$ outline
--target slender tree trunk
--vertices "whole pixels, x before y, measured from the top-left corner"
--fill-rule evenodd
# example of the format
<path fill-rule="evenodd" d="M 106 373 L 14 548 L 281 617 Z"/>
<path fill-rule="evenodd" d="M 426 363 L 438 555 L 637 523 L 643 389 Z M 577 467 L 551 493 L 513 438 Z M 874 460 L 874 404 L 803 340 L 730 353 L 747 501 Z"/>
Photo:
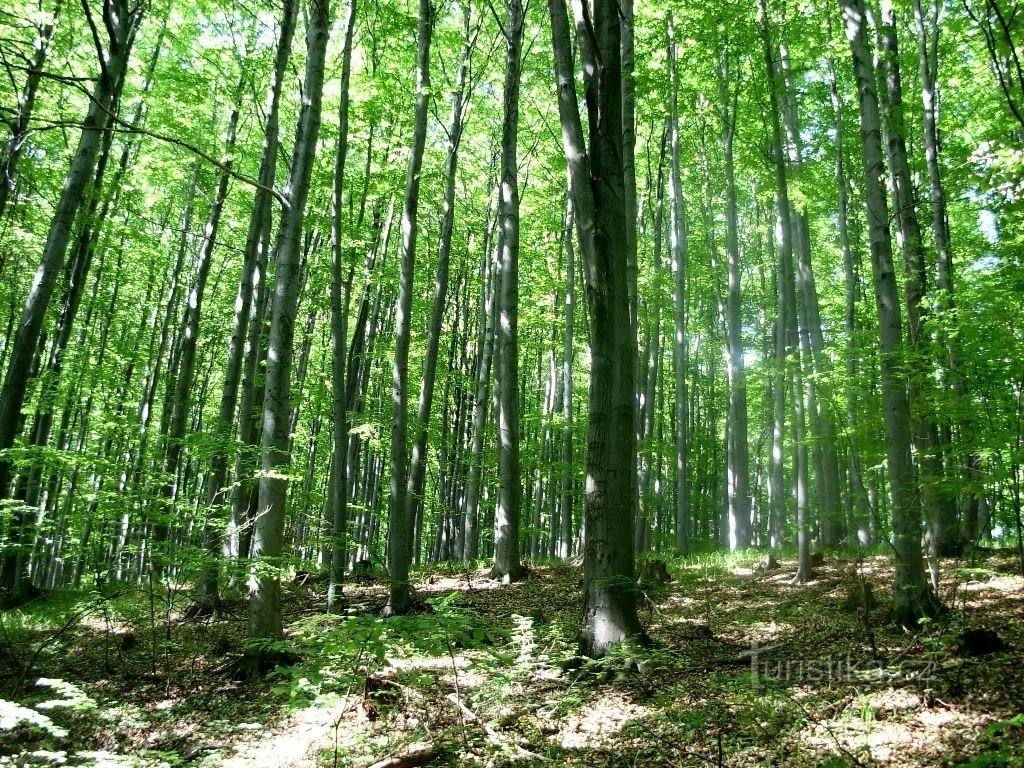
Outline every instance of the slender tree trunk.
<path fill-rule="evenodd" d="M 297 310 L 302 233 L 320 124 L 326 52 L 331 22 L 329 0 L 310 0 L 307 25 L 307 57 L 303 87 L 303 103 L 298 122 L 288 181 L 289 205 L 282 213 L 276 248 L 276 264 L 265 382 L 262 447 L 258 510 L 253 526 L 252 556 L 254 566 L 249 579 L 250 597 L 249 638 L 274 638 L 283 635 L 280 605 L 280 572 L 288 478 L 291 384 L 295 315 Z M 250 655 L 250 673 L 258 673 L 268 657 L 257 652 Z"/>
<path fill-rule="evenodd" d="M 332 263 L 330 296 L 331 308 L 332 443 L 331 462 L 331 489 L 327 504 L 331 545 L 327 610 L 334 611 L 344 577 L 348 529 L 348 480 L 347 467 L 349 431 L 348 419 L 347 367 L 347 322 L 352 283 L 352 269 L 345 279 L 343 216 L 345 170 L 348 148 L 349 100 L 353 38 L 357 9 L 357 0 L 349 0 L 347 8 L 340 86 L 339 121 L 339 135 L 335 158 L 332 223 Z"/>
<path fill-rule="evenodd" d="M 938 589 L 937 557 L 941 549 L 955 548 L 959 535 L 951 496 L 941 491 L 942 471 L 937 429 L 930 394 L 931 365 L 925 323 L 926 270 L 923 247 L 904 134 L 902 89 L 894 11 L 891 0 L 883 0 L 879 31 L 881 73 L 885 83 L 885 94 L 881 99 L 890 174 L 906 274 L 905 293 L 910 362 L 912 367 L 910 379 L 910 398 L 913 438 L 919 467 L 919 489 L 929 528 L 929 557 L 932 567 L 932 587 Z"/>
<path fill-rule="evenodd" d="M 726 241 L 728 284 L 726 306 L 729 395 L 729 430 L 728 472 L 730 536 L 730 548 L 734 550 L 750 548 L 752 538 L 750 511 L 750 484 L 747 418 L 747 399 L 741 309 L 741 274 L 733 146 L 738 116 L 739 83 L 731 84 L 731 79 L 738 76 L 731 70 L 732 54 L 727 43 L 719 61 L 720 106 L 722 127 L 722 143 L 726 188 Z"/>
<path fill-rule="evenodd" d="M 781 117 L 779 72 L 774 57 L 775 48 L 768 29 L 765 5 L 762 1 L 760 22 L 764 48 L 766 71 L 769 79 L 770 119 L 772 134 L 772 157 L 775 175 L 776 241 L 778 259 L 777 282 L 779 313 L 776 329 L 777 334 L 776 351 L 778 366 L 774 383 L 773 479 L 775 524 L 781 531 L 786 517 L 783 467 L 786 381 L 792 381 L 793 440 L 793 489 L 796 500 L 797 522 L 798 570 L 794 581 L 801 583 L 811 578 L 807 512 L 807 449 L 803 439 L 804 396 L 800 382 L 797 309 L 795 282 L 792 211 L 789 195 Z"/>
<path fill-rule="evenodd" d="M 519 369 L 518 303 L 519 297 L 519 205 L 517 148 L 522 46 L 524 24 L 523 7 L 520 0 L 506 0 L 507 13 L 504 30 L 506 45 L 504 93 L 504 116 L 501 145 L 500 189 L 498 210 L 499 230 L 499 275 L 496 377 L 499 492 L 495 518 L 495 551 L 491 577 L 512 582 L 523 577 L 525 572 L 519 558 L 519 537 L 522 497 L 522 484 L 519 446 L 521 441 L 518 393 Z"/>
<path fill-rule="evenodd" d="M 802 370 L 807 414 L 813 446 L 820 542 L 828 548 L 838 543 L 840 510 L 838 461 L 836 449 L 836 428 L 829 404 L 827 384 L 832 378 L 821 327 L 819 303 L 811 255 L 811 227 L 806 206 L 799 208 L 794 204 L 791 215 L 795 261 L 795 276 L 801 313 L 799 320 Z M 803 166 L 803 142 L 788 51 L 782 42 L 778 45 L 779 73 L 776 83 L 781 91 L 781 115 L 786 138 L 786 155 L 790 164 L 799 175 Z"/>
<path fill-rule="evenodd" d="M 677 554 L 684 555 L 689 553 L 689 520 L 690 516 L 689 493 L 689 423 L 690 419 L 687 382 L 688 338 L 686 324 L 686 295 L 688 234 L 686 222 L 685 203 L 682 186 L 678 98 L 679 80 L 676 44 L 674 38 L 674 27 L 670 16 L 668 30 L 669 65 L 671 81 L 669 127 L 670 149 L 670 257 L 674 281 L 673 302 L 674 311 L 673 356 L 675 411 L 675 549 Z"/>
<path fill-rule="evenodd" d="M 651 531 L 658 529 L 658 517 L 659 505 L 651 493 L 651 485 L 657 473 L 656 466 L 659 462 L 653 443 L 655 433 L 657 385 L 662 354 L 660 301 L 654 300 L 648 310 L 651 316 L 649 337 L 646 346 L 645 363 L 641 371 L 645 379 L 638 388 L 643 398 L 640 404 L 641 415 L 638 435 L 646 449 L 642 457 L 639 478 L 639 503 L 634 540 L 636 553 L 646 551 L 650 546 Z M 662 251 L 664 224 L 664 171 L 668 132 L 663 130 L 656 181 L 656 201 L 654 219 L 654 238 L 652 260 L 653 272 L 656 281 L 661 279 L 662 267 Z"/>
<path fill-rule="evenodd" d="M 191 395 L 195 382 L 195 363 L 203 302 L 217 235 L 230 181 L 229 171 L 221 174 L 200 244 L 195 280 L 187 301 L 182 326 L 178 366 L 174 380 L 173 397 L 163 470 L 166 479 L 161 489 L 164 505 L 157 513 L 153 541 L 154 548 L 150 554 L 154 578 L 159 580 L 167 561 L 166 552 L 160 552 L 160 545 L 166 541 L 168 528 L 176 516 L 174 510 L 179 498 L 179 466 L 188 427 L 188 419 L 191 409 Z M 225 151 L 226 165 L 229 170 L 235 142 L 245 77 L 236 90 L 234 106 L 229 121 Z M 210 607 L 216 596 L 204 595 Z M 212 526 L 207 526 L 210 536 L 216 540 Z M 213 554 L 215 562 L 218 553 Z"/>
<path fill-rule="evenodd" d="M 497 302 L 496 298 L 499 287 L 498 275 L 490 255 L 489 243 L 485 242 L 483 258 L 484 283 L 481 300 L 481 335 L 478 345 L 478 355 L 474 401 L 472 435 L 470 447 L 470 462 L 466 490 L 466 514 L 464 522 L 464 549 L 463 558 L 470 562 L 478 557 L 479 510 L 485 430 L 490 401 L 490 386 L 494 347 Z"/>
<path fill-rule="evenodd" d="M 844 322 L 846 333 L 846 372 L 848 384 L 846 388 L 847 429 L 849 433 L 847 502 L 851 508 L 847 528 L 848 544 L 854 544 L 853 537 L 857 537 L 857 544 L 869 544 L 869 511 L 863 479 L 857 441 L 858 408 L 856 383 L 859 365 L 858 327 L 857 323 L 858 279 L 849 230 L 849 196 L 844 158 L 843 141 L 844 134 L 840 101 L 836 83 L 836 73 L 830 60 L 830 91 L 833 108 L 836 151 L 835 166 L 838 200 L 837 218 L 838 222 L 840 247 L 843 259 L 845 284 L 845 305 Z"/>
<path fill-rule="evenodd" d="M 911 434 L 909 402 L 901 374 L 902 321 L 897 284 L 891 249 L 888 207 L 881 175 L 884 171 L 879 106 L 866 30 L 866 12 L 863 0 L 839 0 L 847 37 L 850 42 L 860 104 L 861 139 L 869 236 L 879 328 L 879 351 L 889 479 L 893 508 L 893 528 L 896 565 L 892 617 L 898 623 L 915 627 L 918 618 L 934 615 L 939 606 L 925 579 L 921 547 L 921 512 L 916 493 L 911 455 Z"/>
<path fill-rule="evenodd" d="M 426 480 L 428 432 L 433 406 L 438 357 L 448 296 L 450 260 L 455 219 L 456 171 L 466 108 L 466 86 L 476 35 L 470 28 L 470 8 L 467 4 L 463 10 L 463 46 L 453 90 L 448 129 L 448 145 L 444 171 L 443 211 L 438 250 L 438 260 L 431 313 L 427 333 L 427 346 L 419 394 L 410 463 L 407 493 L 410 520 L 422 513 Z"/>
<path fill-rule="evenodd" d="M 570 557 L 572 550 L 573 502 L 573 353 L 576 291 L 575 286 L 575 250 L 573 242 L 573 212 L 571 195 L 567 195 L 563 234 L 563 241 L 566 259 L 566 287 L 564 313 L 565 319 L 564 342 L 562 360 L 562 431 L 560 496 L 559 513 L 560 517 L 558 555 L 562 559 Z"/>
<path fill-rule="evenodd" d="M 914 12 L 917 31 L 923 110 L 923 139 L 929 184 L 933 234 L 936 257 L 938 308 L 946 323 L 943 341 L 947 354 L 950 383 L 956 401 L 955 418 L 958 424 L 960 444 L 965 466 L 961 525 L 958 538 L 951 537 L 957 530 L 948 524 L 936 537 L 940 554 L 954 554 L 964 540 L 973 541 L 975 537 L 978 503 L 981 460 L 972 445 L 975 431 L 967 382 L 963 374 L 954 291 L 952 251 L 945 195 L 939 161 L 939 140 L 938 127 L 939 95 L 937 82 L 939 26 L 938 22 L 939 6 L 933 0 L 931 24 L 927 26 L 921 0 L 914 0 Z"/>
<path fill-rule="evenodd" d="M 402 238 L 398 302 L 396 307 L 394 360 L 392 368 L 392 401 L 391 466 L 388 527 L 388 561 L 390 581 L 389 599 L 385 611 L 386 615 L 405 613 L 412 604 L 409 577 L 412 524 L 407 496 L 408 366 L 416 248 L 417 220 L 420 186 L 420 172 L 425 144 L 430 93 L 430 49 L 435 10 L 429 0 L 419 0 L 418 41 L 416 91 L 412 144 L 406 182 L 406 191 L 401 224 Z"/>
<path fill-rule="evenodd" d="M 252 343 L 255 357 L 260 346 L 261 322 L 252 319 L 254 292 L 265 280 L 265 268 L 261 270 L 259 256 L 265 220 L 269 218 L 272 200 L 267 192 L 257 191 L 251 213 L 236 297 L 220 404 L 214 426 L 215 438 L 207 489 L 208 519 L 221 519 L 217 507 L 224 502 L 231 451 L 229 445 L 237 407 L 241 414 L 239 429 L 248 432 L 246 424 L 252 422 L 250 413 L 253 409 L 251 380 L 242 390 L 241 407 L 239 408 L 239 392 L 245 370 L 247 338 Z M 285 69 L 288 60 L 296 22 L 297 0 L 285 0 L 282 11 L 280 33 L 272 76 L 266 99 L 266 123 L 258 181 L 264 188 L 271 188 L 274 182 L 279 129 L 279 107 Z M 239 556 L 238 536 L 241 514 L 232 514 L 222 547 L 218 536 L 207 539 L 208 557 L 212 560 L 203 570 L 197 588 L 196 605 L 201 614 L 215 609 L 219 591 L 219 553 Z M 239 496 L 243 478 L 235 477 L 236 491 Z M 236 492 L 232 492 L 231 505 L 234 513 Z M 252 435 L 246 435 L 245 444 L 252 441 Z M 239 455 L 235 462 L 243 462 Z"/>

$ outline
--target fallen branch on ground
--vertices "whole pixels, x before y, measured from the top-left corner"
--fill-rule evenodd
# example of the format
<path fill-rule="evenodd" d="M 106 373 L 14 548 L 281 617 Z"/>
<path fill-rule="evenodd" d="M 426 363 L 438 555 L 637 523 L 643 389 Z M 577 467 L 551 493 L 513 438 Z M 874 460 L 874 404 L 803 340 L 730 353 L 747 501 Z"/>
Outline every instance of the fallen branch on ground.
<path fill-rule="evenodd" d="M 484 731 L 492 745 L 503 748 L 508 745 L 506 740 L 492 727 L 478 715 L 470 709 L 454 694 L 448 694 L 447 699 L 458 707 L 468 720 L 478 723 Z M 511 744 L 515 749 L 518 757 L 526 757 L 531 759 L 549 762 L 549 759 L 542 755 L 525 749 L 517 744 Z"/>
<path fill-rule="evenodd" d="M 434 747 L 424 749 L 412 752 L 405 755 L 389 757 L 376 762 L 367 768 L 418 768 L 427 764 L 442 755 L 442 750 Z"/>

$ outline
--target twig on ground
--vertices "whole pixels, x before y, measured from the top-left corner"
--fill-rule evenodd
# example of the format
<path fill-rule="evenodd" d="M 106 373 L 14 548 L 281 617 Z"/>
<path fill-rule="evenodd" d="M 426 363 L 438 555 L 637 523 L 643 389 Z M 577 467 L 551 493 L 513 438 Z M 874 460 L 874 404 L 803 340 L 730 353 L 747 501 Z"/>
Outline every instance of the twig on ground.
<path fill-rule="evenodd" d="M 428 763 L 441 756 L 442 750 L 435 747 L 431 747 L 399 756 L 394 756 L 382 759 L 367 767 L 369 768 L 418 768 Z"/>
<path fill-rule="evenodd" d="M 507 746 L 506 740 L 477 714 L 470 709 L 454 694 L 448 694 L 447 699 L 457 706 L 468 720 L 478 723 L 487 736 L 490 743 L 498 748 Z M 516 751 L 518 757 L 525 757 L 549 763 L 549 758 L 526 749 L 517 744 L 512 744 Z"/>

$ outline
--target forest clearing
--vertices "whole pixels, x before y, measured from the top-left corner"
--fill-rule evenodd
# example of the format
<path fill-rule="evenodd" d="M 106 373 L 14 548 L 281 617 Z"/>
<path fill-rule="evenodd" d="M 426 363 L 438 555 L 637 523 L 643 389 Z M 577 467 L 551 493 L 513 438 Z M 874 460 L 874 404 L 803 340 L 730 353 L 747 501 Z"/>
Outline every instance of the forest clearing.
<path fill-rule="evenodd" d="M 851 584 L 870 583 L 883 591 L 892 571 L 885 556 L 829 556 L 806 585 L 793 585 L 794 562 L 782 562 L 778 570 L 759 570 L 756 552 L 743 557 L 701 556 L 677 568 L 673 582 L 643 584 L 643 620 L 652 642 L 590 663 L 575 655 L 581 597 L 576 568 L 538 564 L 527 581 L 509 585 L 492 582 L 481 570 L 434 570 L 417 574 L 415 589 L 421 608 L 398 621 L 379 617 L 387 589 L 371 579 L 345 589 L 346 613 L 333 617 L 322 614 L 323 587 L 295 582 L 285 589 L 284 608 L 294 663 L 259 684 L 237 683 L 226 670 L 242 655 L 243 603 L 230 602 L 220 620 L 187 621 L 181 615 L 185 591 L 159 599 L 152 615 L 142 591 L 107 598 L 69 598 L 61 613 L 27 610 L 17 625 L 8 619 L 1 685 L 17 689 L 24 704 L 64 699 L 69 705 L 42 709 L 53 724 L 0 734 L 0 751 L 15 756 L 11 765 L 221 766 L 228 768 L 331 766 L 669 766 L 1015 766 L 1024 762 L 1024 720 L 1020 715 L 1020 691 L 1024 689 L 1024 586 L 1012 554 L 982 551 L 970 562 L 950 563 L 940 592 L 958 618 L 912 634 L 890 628 L 879 609 L 866 613 L 844 605 Z M 963 645 L 970 631 L 994 631 L 1004 647 Z M 72 690 L 34 685 L 39 676 L 73 684 Z"/>

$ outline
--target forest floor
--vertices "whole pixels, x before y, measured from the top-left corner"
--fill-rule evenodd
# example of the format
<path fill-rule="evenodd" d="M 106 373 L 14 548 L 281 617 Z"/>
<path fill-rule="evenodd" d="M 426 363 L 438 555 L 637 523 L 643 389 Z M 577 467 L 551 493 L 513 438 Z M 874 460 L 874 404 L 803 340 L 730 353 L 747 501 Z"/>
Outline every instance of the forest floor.
<path fill-rule="evenodd" d="M 187 593 L 57 594 L 0 617 L 0 766 L 41 765 L 236 768 L 462 766 L 860 766 L 1024 766 L 1024 587 L 1013 552 L 982 552 L 971 561 L 944 561 L 941 597 L 951 610 L 944 619 L 910 632 L 885 625 L 892 558 L 827 556 L 808 585 L 791 585 L 796 563 L 783 559 L 779 570 L 758 570 L 756 553 L 728 557 L 709 555 L 669 564 L 673 582 L 642 586 L 642 615 L 652 647 L 624 649 L 599 663 L 573 657 L 581 607 L 580 570 L 563 565 L 535 565 L 527 582 L 507 585 L 489 581 L 482 571 L 422 571 L 414 588 L 421 608 L 411 616 L 379 619 L 386 587 L 370 580 L 346 587 L 344 615 L 326 616 L 319 584 L 294 582 L 284 589 L 288 649 L 298 661 L 258 683 L 236 683 L 229 673 L 242 648 L 247 616 L 241 600 L 228 604 L 216 620 L 186 621 Z M 879 606 L 867 611 L 850 603 L 863 596 L 868 583 Z"/>

